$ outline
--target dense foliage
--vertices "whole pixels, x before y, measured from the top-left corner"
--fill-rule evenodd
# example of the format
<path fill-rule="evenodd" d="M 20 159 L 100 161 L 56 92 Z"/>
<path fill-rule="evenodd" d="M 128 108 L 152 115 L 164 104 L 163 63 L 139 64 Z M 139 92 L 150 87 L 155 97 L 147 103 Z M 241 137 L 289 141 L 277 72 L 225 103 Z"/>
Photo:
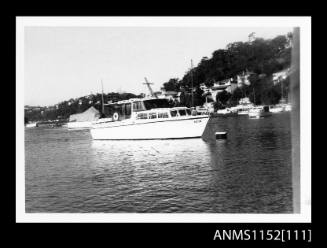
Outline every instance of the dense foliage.
<path fill-rule="evenodd" d="M 185 95 L 190 94 L 192 82 L 198 93 L 199 84 L 203 83 L 208 86 L 212 86 L 214 82 L 232 78 L 236 81 L 236 77 L 244 72 L 252 72 L 253 74 L 250 78 L 251 85 L 235 91 L 231 94 L 225 92 L 218 95 L 221 104 L 236 104 L 240 98 L 247 96 L 252 101 L 258 104 L 262 103 L 267 104 L 273 104 L 278 102 L 281 97 L 281 93 L 280 86 L 273 86 L 271 74 L 290 67 L 291 61 L 291 49 L 292 33 L 288 34 L 278 36 L 273 39 L 267 39 L 257 38 L 252 41 L 246 42 L 235 42 L 227 45 L 226 49 L 220 49 L 213 52 L 211 58 L 203 57 L 197 66 L 186 72 L 182 79 L 174 78 L 163 84 L 163 87 L 167 90 L 184 90 Z M 204 97 L 199 94 L 194 94 L 195 102 L 199 103 L 204 102 Z M 184 97 L 182 104 L 189 105 L 188 97 Z M 284 96 L 287 96 L 288 90 L 287 81 L 284 91 Z"/>

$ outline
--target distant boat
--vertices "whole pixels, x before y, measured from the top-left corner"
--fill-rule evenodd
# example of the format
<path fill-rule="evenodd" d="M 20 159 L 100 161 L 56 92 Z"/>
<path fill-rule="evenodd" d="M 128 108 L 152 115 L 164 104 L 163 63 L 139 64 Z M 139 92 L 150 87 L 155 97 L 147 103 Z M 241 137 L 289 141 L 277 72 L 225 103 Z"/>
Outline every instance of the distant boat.
<path fill-rule="evenodd" d="M 27 128 L 32 128 L 37 126 L 37 122 L 32 122 L 34 123 L 29 123 L 24 126 Z"/>
<path fill-rule="evenodd" d="M 284 112 L 285 110 L 287 112 L 292 110 L 292 105 L 288 103 L 289 104 L 285 104 L 284 108 Z"/>
<path fill-rule="evenodd" d="M 282 98 L 280 101 L 281 102 L 277 105 L 281 107 L 282 107 L 285 112 L 291 111 L 292 109 L 292 107 L 290 103 L 286 103 L 288 102 L 286 100 Z"/>
<path fill-rule="evenodd" d="M 253 118 L 256 119 L 264 117 L 270 116 L 272 115 L 270 111 L 269 110 L 269 106 L 257 106 L 255 107 L 254 107 L 250 109 L 248 114 L 251 119 Z"/>
<path fill-rule="evenodd" d="M 233 116 L 237 116 L 238 112 L 237 114 L 237 109 L 233 108 L 224 108 L 226 109 L 221 109 L 217 110 L 217 115 L 220 116 L 226 116 L 224 117 Z"/>
<path fill-rule="evenodd" d="M 250 102 L 249 98 L 245 97 L 247 98 L 244 98 L 240 99 L 239 104 L 240 105 L 238 105 L 234 108 L 238 110 L 237 111 L 238 115 L 248 115 L 251 108 L 252 109 L 254 106 L 254 104 Z"/>
<path fill-rule="evenodd" d="M 282 106 L 276 105 L 275 106 L 271 106 L 269 109 L 271 113 L 277 113 L 284 112 L 284 108 Z"/>
<path fill-rule="evenodd" d="M 286 102 L 285 99 L 281 99 L 279 103 L 275 105 L 270 107 L 270 112 L 274 113 L 287 112 L 291 111 L 292 109 L 292 108 L 291 104 Z"/>

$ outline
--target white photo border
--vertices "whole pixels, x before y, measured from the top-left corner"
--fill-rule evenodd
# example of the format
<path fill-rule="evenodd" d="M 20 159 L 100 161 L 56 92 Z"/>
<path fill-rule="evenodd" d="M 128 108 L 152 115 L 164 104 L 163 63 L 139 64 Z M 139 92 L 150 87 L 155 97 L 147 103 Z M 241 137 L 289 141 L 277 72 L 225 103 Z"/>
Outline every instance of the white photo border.
<path fill-rule="evenodd" d="M 292 223 L 311 223 L 311 217 L 311 17 L 281 17 L 276 17 L 16 17 L 16 222 L 84 222 L 133 223 L 137 222 L 176 223 Z M 110 27 L 184 27 L 300 27 L 300 33 L 300 114 L 301 121 L 300 140 L 301 177 L 300 186 L 301 202 L 300 213 L 284 214 L 243 214 L 203 213 L 197 214 L 184 213 L 180 214 L 172 213 L 164 214 L 158 213 L 81 213 L 72 214 L 68 213 L 25 213 L 25 171 L 24 122 L 24 28 L 29 26 L 64 27 L 99 27 L 103 26 Z"/>

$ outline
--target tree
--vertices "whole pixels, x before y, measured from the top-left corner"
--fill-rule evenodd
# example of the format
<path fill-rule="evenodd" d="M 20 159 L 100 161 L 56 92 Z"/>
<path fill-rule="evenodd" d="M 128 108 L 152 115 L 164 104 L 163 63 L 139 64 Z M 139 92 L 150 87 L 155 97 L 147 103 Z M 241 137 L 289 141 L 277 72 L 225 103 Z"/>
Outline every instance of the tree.
<path fill-rule="evenodd" d="M 217 102 L 219 102 L 223 105 L 226 105 L 227 101 L 230 99 L 231 95 L 230 93 L 225 90 L 223 91 L 218 93 L 216 97 Z"/>
<path fill-rule="evenodd" d="M 180 87 L 178 80 L 178 78 L 171 78 L 173 79 L 169 79 L 169 81 L 164 83 L 163 86 L 166 91 L 179 91 Z"/>
<path fill-rule="evenodd" d="M 240 99 L 243 98 L 243 93 L 241 89 L 240 88 L 236 88 L 238 89 L 235 89 L 233 93 L 232 93 L 230 98 L 229 101 L 229 105 L 233 106 L 238 104 Z"/>

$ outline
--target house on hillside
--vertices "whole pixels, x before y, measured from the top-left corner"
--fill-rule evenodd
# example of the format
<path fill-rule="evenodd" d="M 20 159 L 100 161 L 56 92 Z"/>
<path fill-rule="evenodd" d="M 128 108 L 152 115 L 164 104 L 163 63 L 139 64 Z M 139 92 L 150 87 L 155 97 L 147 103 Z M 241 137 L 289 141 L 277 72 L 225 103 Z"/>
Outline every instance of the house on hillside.
<path fill-rule="evenodd" d="M 163 88 L 162 87 L 161 92 L 156 92 L 156 95 L 160 98 L 167 98 L 171 100 L 180 102 L 180 100 L 181 92 L 173 91 L 167 91 Z"/>
<path fill-rule="evenodd" d="M 215 82 L 213 86 L 212 85 L 212 90 L 216 90 L 221 91 L 225 90 L 229 87 L 230 87 L 232 79 L 231 77 L 230 79 L 226 79 L 221 81 Z"/>
<path fill-rule="evenodd" d="M 283 70 L 272 74 L 272 80 L 274 84 L 275 85 L 284 80 L 294 71 L 290 68 L 287 68 Z"/>
<path fill-rule="evenodd" d="M 251 84 L 250 80 L 249 82 L 249 77 L 254 74 L 255 74 L 255 73 L 247 71 L 239 75 L 237 75 L 237 87 L 241 88 L 242 87 L 246 85 L 247 85 L 247 86 Z"/>
<path fill-rule="evenodd" d="M 199 86 L 202 91 L 203 91 L 203 95 L 210 94 L 210 92 L 211 88 L 206 86 L 205 83 L 201 83 Z"/>
<path fill-rule="evenodd" d="M 233 78 L 231 78 L 223 80 L 219 81 L 213 83 L 215 84 L 211 87 L 207 87 L 204 83 L 200 84 L 200 88 L 204 91 L 203 96 L 204 96 L 208 97 L 215 101 L 216 101 L 216 97 L 218 93 L 223 92 L 224 90 L 230 93 L 234 92 L 234 91 L 238 86 L 237 81 L 233 80 Z"/>

